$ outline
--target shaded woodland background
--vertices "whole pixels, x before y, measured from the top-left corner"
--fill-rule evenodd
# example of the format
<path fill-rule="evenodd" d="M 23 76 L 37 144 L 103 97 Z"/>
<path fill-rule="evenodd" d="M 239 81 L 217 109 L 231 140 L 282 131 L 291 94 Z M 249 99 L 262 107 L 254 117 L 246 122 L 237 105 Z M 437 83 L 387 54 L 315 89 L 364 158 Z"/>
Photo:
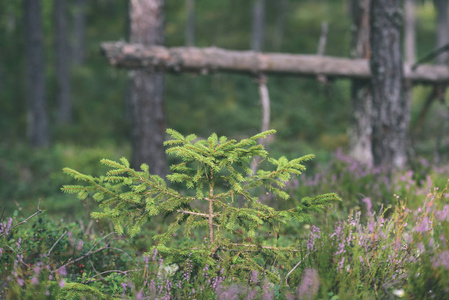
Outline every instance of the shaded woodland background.
<path fill-rule="evenodd" d="M 100 0 L 42 1 L 41 17 L 30 22 L 41 22 L 43 31 L 42 72 L 31 74 L 45 82 L 44 98 L 48 107 L 50 136 L 42 147 L 32 147 L 28 138 L 26 85 L 27 67 L 26 52 L 30 46 L 25 37 L 30 25 L 24 13 L 24 5 L 38 2 L 37 1 L 0 1 L 0 198 L 2 207 L 9 213 L 19 206 L 33 210 L 39 198 L 45 199 L 50 210 L 72 212 L 81 206 L 74 198 L 72 203 L 60 196 L 59 187 L 68 180 L 61 175 L 61 168 L 67 166 L 93 174 L 99 174 L 98 159 L 105 157 L 114 159 L 131 155 L 131 127 L 130 108 L 127 99 L 127 71 L 111 68 L 99 52 L 100 42 L 128 39 L 128 1 Z M 301 0 L 265 1 L 264 43 L 257 45 L 252 39 L 253 1 L 221 1 L 195 0 L 194 18 L 189 19 L 185 8 L 192 1 L 165 1 L 165 46 L 194 45 L 200 47 L 212 46 L 238 50 L 259 49 L 263 51 L 308 54 L 317 54 L 323 21 L 328 23 L 328 32 L 324 54 L 339 57 L 349 57 L 352 36 L 350 1 L 338 0 L 329 1 Z M 275 156 L 284 155 L 291 158 L 310 153 L 317 154 L 317 160 L 310 166 L 311 170 L 328 161 L 338 148 L 348 152 L 351 105 L 349 80 L 335 80 L 324 82 L 314 79 L 269 76 L 268 82 L 271 104 L 271 127 L 278 131 L 274 142 L 269 145 Z M 192 133 L 207 137 L 212 132 L 237 138 L 246 137 L 260 131 L 261 115 L 257 82 L 248 76 L 225 74 L 206 76 L 185 74 L 169 75 L 165 76 L 165 99 L 166 125 L 185 134 Z M 444 103 L 434 102 L 423 123 L 418 122 L 418 117 L 432 87 L 415 86 L 413 93 L 411 129 L 415 154 L 441 164 L 447 162 L 448 146 L 444 140 L 447 113 Z M 417 57 L 421 57 L 438 47 L 436 40 L 438 19 L 435 4 L 443 1 L 416 1 L 416 35 Z M 72 103 L 69 108 L 60 103 Z"/>

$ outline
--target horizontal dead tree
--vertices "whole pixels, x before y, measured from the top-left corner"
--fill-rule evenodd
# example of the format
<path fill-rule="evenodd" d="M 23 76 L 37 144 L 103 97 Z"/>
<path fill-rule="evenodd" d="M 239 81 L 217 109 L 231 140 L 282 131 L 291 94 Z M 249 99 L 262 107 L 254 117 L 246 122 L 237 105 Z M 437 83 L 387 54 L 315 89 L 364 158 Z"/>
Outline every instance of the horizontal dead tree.
<path fill-rule="evenodd" d="M 371 74 L 368 60 L 331 57 L 326 56 L 272 53 L 262 53 L 251 51 L 236 51 L 226 50 L 214 47 L 207 48 L 179 47 L 168 48 L 159 46 L 145 46 L 141 44 L 132 44 L 121 42 L 106 42 L 101 45 L 102 52 L 106 57 L 110 64 L 117 67 L 131 69 L 148 69 L 167 72 L 194 72 L 204 74 L 219 72 L 228 72 L 254 74 L 279 74 L 301 76 L 320 76 L 347 78 L 368 79 Z M 405 78 L 415 83 L 433 84 L 449 82 L 449 67 L 440 65 L 422 65 L 413 71 L 409 65 L 404 65 Z"/>

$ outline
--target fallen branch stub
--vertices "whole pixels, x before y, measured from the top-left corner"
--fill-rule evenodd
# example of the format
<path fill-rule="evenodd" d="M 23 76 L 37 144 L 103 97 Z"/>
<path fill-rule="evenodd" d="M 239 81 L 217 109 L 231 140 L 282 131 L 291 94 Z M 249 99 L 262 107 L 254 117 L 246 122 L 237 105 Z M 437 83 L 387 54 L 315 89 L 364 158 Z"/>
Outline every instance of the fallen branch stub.
<path fill-rule="evenodd" d="M 329 77 L 349 78 L 368 79 L 371 75 L 368 59 L 354 59 L 325 56 L 275 53 L 263 53 L 251 51 L 233 51 L 213 47 L 209 48 L 180 47 L 170 48 L 159 46 L 147 46 L 140 44 L 132 44 L 121 42 L 108 42 L 101 45 L 102 51 L 111 65 L 122 68 L 133 69 L 146 69 L 169 72 L 196 72 L 202 74 L 212 72 L 229 72 L 255 74 L 279 74 L 299 76 L 316 76 L 321 75 Z M 410 66 L 404 65 L 404 71 L 405 79 L 418 83 L 431 84 L 449 82 L 449 70 L 448 66 L 422 65 L 413 72 Z"/>

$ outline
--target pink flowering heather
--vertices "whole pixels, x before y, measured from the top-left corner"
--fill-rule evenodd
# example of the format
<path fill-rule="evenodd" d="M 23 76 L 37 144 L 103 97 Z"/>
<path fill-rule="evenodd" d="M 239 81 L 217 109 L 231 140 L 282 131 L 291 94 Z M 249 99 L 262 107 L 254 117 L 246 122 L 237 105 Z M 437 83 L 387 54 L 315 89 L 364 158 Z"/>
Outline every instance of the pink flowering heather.
<path fill-rule="evenodd" d="M 66 276 L 67 275 L 67 271 L 65 266 L 62 267 L 57 270 L 58 274 L 62 276 Z"/>
<path fill-rule="evenodd" d="M 17 278 L 17 282 L 22 288 L 24 284 L 24 280 L 21 278 Z"/>
<path fill-rule="evenodd" d="M 432 221 L 426 216 L 419 222 L 418 223 L 415 228 L 415 232 L 417 232 L 421 233 L 426 232 L 430 230 L 431 230 L 432 226 Z"/>
<path fill-rule="evenodd" d="M 444 250 L 444 251 L 435 256 L 432 260 L 432 264 L 434 268 L 437 268 L 441 266 L 446 270 L 448 270 L 449 268 L 449 250 Z"/>
<path fill-rule="evenodd" d="M 304 275 L 300 285 L 298 289 L 298 298 L 301 299 L 313 299 L 314 297 L 318 292 L 320 284 L 320 281 L 317 270 L 313 268 L 307 268 L 304 273 Z"/>
<path fill-rule="evenodd" d="M 310 251 L 314 248 L 315 243 L 316 239 L 319 239 L 320 237 L 320 229 L 317 227 L 313 225 L 311 227 L 310 235 L 309 233 L 309 238 L 307 241 L 307 250 Z"/>
<path fill-rule="evenodd" d="M 83 240 L 79 240 L 81 241 L 78 241 L 76 248 L 77 251 L 81 251 L 83 246 Z"/>
<path fill-rule="evenodd" d="M 437 220 L 441 222 L 447 220 L 449 220 L 449 205 L 446 204 L 442 210 L 439 210 L 435 212 L 435 216 Z"/>

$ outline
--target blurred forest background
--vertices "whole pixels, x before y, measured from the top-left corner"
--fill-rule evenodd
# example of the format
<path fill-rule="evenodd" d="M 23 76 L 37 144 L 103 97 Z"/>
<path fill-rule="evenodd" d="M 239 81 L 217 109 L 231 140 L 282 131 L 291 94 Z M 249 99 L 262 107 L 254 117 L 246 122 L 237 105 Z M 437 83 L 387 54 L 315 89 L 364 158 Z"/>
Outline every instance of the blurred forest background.
<path fill-rule="evenodd" d="M 42 198 L 42 207 L 50 212 L 81 213 L 83 207 L 75 197 L 62 196 L 59 188 L 69 180 L 60 170 L 66 166 L 94 175 L 103 172 L 98 163 L 101 158 L 117 159 L 122 156 L 131 157 L 131 130 L 130 109 L 127 103 L 127 71 L 112 68 L 100 53 L 100 42 L 126 40 L 129 32 L 128 0 L 72 0 L 62 1 L 42 0 L 40 20 L 43 34 L 43 73 L 34 75 L 45 82 L 45 100 L 48 106 L 50 139 L 47 147 L 32 147 L 27 137 L 26 60 L 27 43 L 24 4 L 30 1 L 0 1 L 0 208 L 6 214 L 23 209 L 32 211 L 36 207 L 38 200 Z M 292 158 L 311 153 L 318 157 L 309 167 L 311 172 L 328 162 L 339 148 L 348 151 L 351 108 L 350 80 L 340 79 L 323 83 L 315 78 L 269 76 L 267 82 L 271 101 L 271 126 L 278 132 L 269 147 L 275 156 L 282 155 Z M 213 132 L 235 138 L 247 137 L 260 131 L 261 115 L 257 82 L 249 76 L 228 74 L 200 75 L 182 73 L 165 75 L 165 97 L 166 125 L 184 134 L 194 133 L 200 136 L 208 136 Z M 328 24 L 326 55 L 340 57 L 350 57 L 351 37 L 352 32 L 349 0 L 267 0 L 265 9 L 264 40 L 261 51 L 301 54 L 316 54 L 324 21 Z M 200 47 L 214 46 L 227 49 L 251 50 L 252 19 L 253 1 L 230 0 L 222 1 L 195 0 L 194 41 L 186 29 L 188 22 L 186 6 L 189 1 L 165 1 L 165 46 L 170 47 L 191 44 Z M 435 150 L 438 137 L 444 134 L 447 111 L 444 103 L 434 102 L 424 122 L 413 135 L 413 148 L 417 155 L 433 161 L 437 151 L 440 164 L 446 162 L 448 151 L 447 145 Z M 436 48 L 437 14 L 434 1 L 416 1 L 416 23 L 417 57 L 421 57 Z M 432 87 L 415 86 L 413 90 L 411 129 L 416 128 L 418 116 Z M 60 109 L 61 87 L 73 105 L 68 118 L 62 118 Z M 61 76 L 65 71 L 69 77 L 69 86 L 61 84 Z"/>

